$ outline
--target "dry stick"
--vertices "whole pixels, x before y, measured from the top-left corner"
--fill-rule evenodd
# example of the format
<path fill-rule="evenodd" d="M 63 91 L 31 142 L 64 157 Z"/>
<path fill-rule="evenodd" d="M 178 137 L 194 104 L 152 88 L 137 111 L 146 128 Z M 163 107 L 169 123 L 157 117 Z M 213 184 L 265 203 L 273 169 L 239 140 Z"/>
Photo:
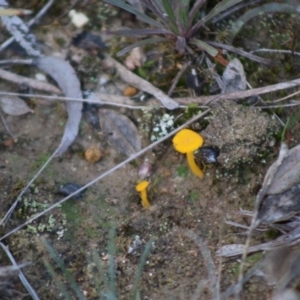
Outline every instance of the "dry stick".
<path fill-rule="evenodd" d="M 48 92 L 56 94 L 62 94 L 62 91 L 58 88 L 53 85 L 43 82 L 29 78 L 15 74 L 5 70 L 1 69 L 0 70 L 0 78 L 19 84 L 25 83 L 26 84 L 31 87 L 38 90 L 42 90 Z"/>
<path fill-rule="evenodd" d="M 251 96 L 264 94 L 294 87 L 300 85 L 300 79 L 296 79 L 290 81 L 258 88 L 252 89 L 253 90 L 240 91 L 227 94 L 220 94 L 217 100 L 228 100 L 233 99 L 246 98 Z M 32 82 L 32 87 L 38 89 L 47 91 L 52 92 L 56 94 L 62 94 L 61 90 L 53 85 L 46 83 L 42 83 L 39 81 L 33 79 L 29 79 L 25 77 L 8 72 L 0 69 L 0 78 L 2 78 L 19 84 L 26 81 L 29 86 Z M 189 97 L 175 98 L 173 99 L 182 105 L 186 105 L 192 103 L 198 103 L 205 104 L 214 99 L 215 99 L 215 96 L 203 96 L 199 97 Z M 128 97 L 116 95 L 112 95 L 97 93 L 97 96 L 101 99 L 111 102 L 121 103 L 128 104 L 132 104 L 135 102 Z M 38 95 L 32 95 L 34 96 L 43 98 L 48 99 L 54 99 L 50 96 Z M 5 77 L 1 76 L 2 71 L 11 76 Z M 73 98 L 64 98 L 67 100 L 72 100 L 76 101 L 77 100 Z M 150 101 L 156 100 L 152 98 L 147 101 L 147 103 L 153 103 Z M 57 96 L 57 99 L 63 100 L 63 97 L 59 98 Z M 81 101 L 83 99 L 78 99 L 77 101 Z"/>
<path fill-rule="evenodd" d="M 173 81 L 172 85 L 169 90 L 167 94 L 167 95 L 171 97 L 171 95 L 172 95 L 175 88 L 178 82 L 190 64 L 190 61 L 186 62 L 184 64 L 177 74 Z"/>
<path fill-rule="evenodd" d="M 16 138 L 12 133 L 9 128 L 5 119 L 1 111 L 0 112 L 0 116 L 3 124 L 9 135 L 14 139 L 16 139 Z"/>
<path fill-rule="evenodd" d="M 211 256 L 211 253 L 208 247 L 204 242 L 201 237 L 190 230 L 183 230 L 183 234 L 188 237 L 190 238 L 196 243 L 200 250 L 203 257 L 205 266 L 207 270 L 209 278 L 211 293 L 212 291 L 212 299 L 217 300 L 220 298 L 218 287 L 218 279 L 216 276 L 216 268 Z"/>
<path fill-rule="evenodd" d="M 0 60 L 0 65 L 20 65 L 18 64 L 32 65 L 33 61 L 32 59 L 9 59 L 5 60 Z"/>
<path fill-rule="evenodd" d="M 19 272 L 19 278 L 28 292 L 31 296 L 33 300 L 39 300 L 39 298 L 35 291 L 30 284 L 23 273 L 21 269 L 23 267 L 30 264 L 31 263 L 25 263 L 21 265 L 18 265 L 10 251 L 9 248 L 2 243 L 0 241 L 0 245 L 4 251 L 7 255 L 14 267 L 18 268 Z"/>
<path fill-rule="evenodd" d="M 147 81 L 141 78 L 135 74 L 130 71 L 125 67 L 121 64 L 112 58 L 108 56 L 104 59 L 104 63 L 105 65 L 105 61 L 109 66 L 111 66 L 118 70 L 117 71 L 118 74 L 122 80 L 135 87 L 139 89 L 152 95 L 160 101 L 167 109 L 172 110 L 179 107 L 179 104 L 164 93 L 159 89 L 157 88 Z"/>
<path fill-rule="evenodd" d="M 32 94 L 26 94 L 6 92 L 0 92 L 0 95 L 19 96 L 31 98 L 31 97 L 45 99 L 55 101 L 53 100 L 67 101 L 84 102 L 111 106 L 128 108 L 133 109 L 143 109 L 151 107 L 151 106 L 155 107 L 159 107 L 166 108 L 163 106 L 158 106 L 156 100 L 152 99 L 154 101 L 148 100 L 146 105 L 140 106 L 135 103 L 137 102 L 129 98 L 117 95 L 111 95 L 107 94 L 95 93 L 99 100 L 88 99 L 57 96 L 46 95 Z M 184 108 L 187 106 L 185 105 L 181 105 L 178 107 Z M 207 108 L 207 106 L 199 106 L 199 108 Z M 99 99 L 106 99 L 106 102 Z M 122 104 L 127 103 L 129 104 Z"/>
<path fill-rule="evenodd" d="M 297 103 L 295 100 L 295 102 L 288 104 L 275 105 L 261 106 L 255 106 L 262 109 L 278 108 L 291 107 L 292 107 L 300 105 L 300 104 L 299 100 Z"/>
<path fill-rule="evenodd" d="M 290 54 L 300 56 L 300 53 L 299 52 L 295 52 L 290 50 L 286 50 L 272 49 L 258 49 L 256 50 L 250 51 L 250 53 L 261 52 L 277 53 Z"/>
<path fill-rule="evenodd" d="M 7 221 L 8 220 L 15 209 L 21 198 L 35 180 L 42 172 L 55 156 L 58 150 L 58 147 L 51 156 L 42 167 L 35 175 L 31 180 L 21 192 L 18 196 L 17 198 L 4 217 L 1 221 L 0 224 L 4 226 Z"/>
<path fill-rule="evenodd" d="M 288 95 L 288 96 L 277 99 L 272 101 L 272 103 L 277 103 L 288 99 L 294 96 L 299 94 L 300 92 L 300 91 L 298 91 L 296 92 Z"/>
<path fill-rule="evenodd" d="M 38 22 L 40 18 L 44 15 L 54 2 L 54 0 L 49 0 L 47 4 L 42 8 L 34 18 L 29 21 L 27 25 L 28 27 L 29 28 L 37 22 Z M 10 38 L 0 46 L 0 52 L 10 45 L 14 40 L 14 37 L 12 37 Z"/>
<path fill-rule="evenodd" d="M 300 85 L 300 78 L 289 81 L 276 84 L 258 88 L 252 89 L 253 90 L 240 91 L 227 94 L 222 94 L 218 99 L 218 100 L 222 100 L 237 99 L 249 97 L 251 96 L 264 94 L 290 88 L 295 87 Z M 203 97 L 191 98 L 193 97 L 173 98 L 181 104 L 196 103 L 205 103 L 215 97 L 213 96 L 201 96 Z"/>
<path fill-rule="evenodd" d="M 82 187 L 75 192 L 57 202 L 42 212 L 37 214 L 32 218 L 17 227 L 6 234 L 0 238 L 0 242 L 1 241 L 22 228 L 27 225 L 31 223 L 37 219 L 55 208 L 59 206 L 67 200 L 71 198 L 75 195 L 86 189 L 105 177 L 122 167 L 133 160 L 145 153 L 165 140 L 169 138 L 179 131 L 184 128 L 188 125 L 194 122 L 198 119 L 209 113 L 211 109 L 208 109 L 199 115 L 195 116 L 182 125 L 171 132 L 164 137 L 141 150 L 121 163 L 117 165 L 111 169 L 105 172 Z M 56 154 L 54 152 L 49 160 Z"/>

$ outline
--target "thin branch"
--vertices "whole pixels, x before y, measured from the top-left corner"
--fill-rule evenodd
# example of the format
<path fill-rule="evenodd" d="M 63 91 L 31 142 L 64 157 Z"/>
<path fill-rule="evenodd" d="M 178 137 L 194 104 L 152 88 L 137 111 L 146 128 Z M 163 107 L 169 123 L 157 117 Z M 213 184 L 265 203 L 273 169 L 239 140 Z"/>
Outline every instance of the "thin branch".
<path fill-rule="evenodd" d="M 144 109 L 150 106 L 157 107 L 166 108 L 163 106 L 159 106 L 155 100 L 156 99 L 150 99 L 147 101 L 147 105 L 142 105 L 144 106 L 137 105 L 137 102 L 127 97 L 116 95 L 105 94 L 99 93 L 94 93 L 98 100 L 79 98 L 66 97 L 58 96 L 45 95 L 35 94 L 25 94 L 6 92 L 1 92 L 0 90 L 0 95 L 19 96 L 29 98 L 34 97 L 53 101 L 57 100 L 62 101 L 68 101 L 83 102 L 97 104 L 106 105 L 110 106 L 121 107 L 133 109 Z M 178 107 L 184 108 L 187 106 L 185 105 L 181 105 Z M 207 108 L 207 106 L 198 106 L 203 108 Z M 104 99 L 108 101 L 99 100 Z"/>
<path fill-rule="evenodd" d="M 278 53 L 289 54 L 293 55 L 300 56 L 300 53 L 298 52 L 296 52 L 289 50 L 272 49 L 255 49 L 257 50 L 250 51 L 250 53 L 261 52 Z"/>
<path fill-rule="evenodd" d="M 133 73 L 121 64 L 112 58 L 108 56 L 107 56 L 104 61 L 111 67 L 115 68 L 116 69 L 118 74 L 122 80 L 131 85 L 143 91 L 153 95 L 156 98 L 168 109 L 171 110 L 178 108 L 179 104 L 164 93 L 161 90 L 154 86 L 152 84 Z"/>
<path fill-rule="evenodd" d="M 277 99 L 272 101 L 271 103 L 276 103 L 286 100 L 299 94 L 300 92 L 300 91 L 298 91 L 296 92 L 288 95 L 288 96 Z"/>
<path fill-rule="evenodd" d="M 1 221 L 0 224 L 1 225 L 5 226 L 6 223 L 17 206 L 17 205 L 21 199 L 21 198 L 35 180 L 42 172 L 52 160 L 55 156 L 59 149 L 58 147 L 46 162 L 41 168 L 34 176 L 26 186 L 21 192 L 18 196 L 17 198 L 4 217 Z"/>
<path fill-rule="evenodd" d="M 5 60 L 0 60 L 0 65 L 17 65 L 19 64 L 32 65 L 33 61 L 32 59 L 9 59 Z"/>
<path fill-rule="evenodd" d="M 0 116 L 3 124 L 6 130 L 10 136 L 14 139 L 15 139 L 15 137 L 10 130 L 4 117 L 0 109 Z"/>
<path fill-rule="evenodd" d="M 299 106 L 300 104 L 299 100 L 297 103 L 295 100 L 295 102 L 288 104 L 275 105 L 259 106 L 255 106 L 262 109 L 278 108 L 290 107 Z"/>
<path fill-rule="evenodd" d="M 190 230 L 183 230 L 184 235 L 188 237 L 194 241 L 196 243 L 200 250 L 203 257 L 203 260 L 208 274 L 211 292 L 212 294 L 212 299 L 218 300 L 220 297 L 218 287 L 218 279 L 216 275 L 216 267 L 212 259 L 211 253 L 208 247 L 201 237 Z"/>
<path fill-rule="evenodd" d="M 246 98 L 251 96 L 265 94 L 285 89 L 293 88 L 299 86 L 300 84 L 300 78 L 289 81 L 267 86 L 253 89 L 251 90 L 232 92 L 234 93 L 223 94 L 219 96 L 218 100 L 224 100 L 237 99 Z M 216 96 L 202 96 L 200 97 L 195 97 L 197 98 L 189 97 L 175 98 L 180 104 L 199 103 L 205 104 L 209 101 L 215 97 Z"/>
<path fill-rule="evenodd" d="M 30 87 L 38 90 L 42 90 L 48 92 L 56 94 L 62 94 L 62 91 L 58 88 L 53 85 L 43 82 L 29 78 L 12 73 L 2 69 L 0 69 L 0 78 L 1 78 L 5 80 L 19 84 L 25 83 L 26 84 Z"/>
<path fill-rule="evenodd" d="M 0 241 L 0 245 L 4 251 L 7 255 L 14 267 L 18 268 L 19 274 L 18 273 L 19 278 L 28 292 L 31 296 L 33 300 L 38 300 L 40 299 L 26 278 L 24 274 L 21 269 L 23 267 L 30 264 L 31 263 L 24 263 L 20 265 L 18 265 L 10 251 L 9 248 L 2 243 Z"/>
<path fill-rule="evenodd" d="M 167 95 L 171 97 L 171 95 L 172 95 L 175 88 L 178 82 L 190 64 L 190 61 L 186 62 L 185 62 L 182 67 L 177 74 L 173 81 L 172 85 L 169 90 L 167 94 Z"/>
<path fill-rule="evenodd" d="M 105 172 L 82 187 L 75 192 L 66 197 L 52 205 L 44 211 L 37 214 L 32 218 L 28 220 L 24 223 L 15 228 L 0 238 L 0 242 L 1 241 L 34 221 L 49 212 L 77 194 L 81 192 L 94 184 L 105 177 L 111 174 L 115 171 L 124 166 L 135 159 L 148 151 L 162 142 L 166 140 L 171 137 L 179 131 L 197 120 L 210 112 L 210 108 L 200 114 L 195 116 L 179 127 L 172 131 L 168 134 L 157 141 L 153 143 L 141 150 L 135 154 L 109 170 Z M 51 157 L 52 157 L 56 154 L 54 152 Z M 46 167 L 43 166 L 42 169 Z M 31 184 L 33 181 L 31 179 Z"/>
<path fill-rule="evenodd" d="M 54 2 L 54 0 L 49 0 L 47 4 L 42 8 L 34 18 L 29 21 L 27 25 L 28 27 L 29 28 L 40 20 L 40 19 L 47 11 L 52 5 Z M 0 47 L 0 52 L 4 50 L 6 48 L 14 41 L 14 37 L 11 37 L 3 43 Z"/>

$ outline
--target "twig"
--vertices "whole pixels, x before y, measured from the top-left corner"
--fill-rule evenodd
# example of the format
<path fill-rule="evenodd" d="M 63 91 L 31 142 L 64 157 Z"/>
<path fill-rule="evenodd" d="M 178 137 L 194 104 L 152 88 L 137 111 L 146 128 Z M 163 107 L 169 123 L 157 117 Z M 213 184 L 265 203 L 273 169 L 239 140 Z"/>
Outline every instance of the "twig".
<path fill-rule="evenodd" d="M 261 52 L 277 53 L 290 54 L 300 56 L 300 53 L 299 52 L 295 52 L 290 50 L 286 50 L 272 49 L 255 49 L 257 50 L 250 51 L 250 53 Z"/>
<path fill-rule="evenodd" d="M 9 128 L 5 119 L 0 109 L 0 116 L 3 124 L 9 135 L 14 139 L 15 139 L 14 135 L 12 133 Z"/>
<path fill-rule="evenodd" d="M 186 62 L 185 62 L 182 67 L 177 74 L 173 81 L 172 85 L 169 90 L 167 94 L 167 95 L 171 97 L 171 95 L 172 95 L 175 88 L 178 82 L 190 64 L 190 61 Z"/>
<path fill-rule="evenodd" d="M 226 100 L 235 99 L 246 98 L 251 96 L 264 94 L 281 90 L 295 87 L 300 85 L 300 78 L 289 81 L 267 86 L 253 89 L 251 90 L 232 92 L 234 93 L 224 94 L 220 95 L 218 100 Z M 215 97 L 213 96 L 203 96 L 194 98 L 190 97 L 176 98 L 174 99 L 180 103 L 180 104 L 197 103 L 205 103 Z"/>
<path fill-rule="evenodd" d="M 38 22 L 40 18 L 44 15 L 54 2 L 54 0 L 49 0 L 47 4 L 42 8 L 34 18 L 29 21 L 27 25 L 29 29 L 32 25 L 33 25 Z M 0 47 L 0 52 L 4 50 L 6 48 L 14 41 L 14 37 L 11 37 L 3 43 Z"/>
<path fill-rule="evenodd" d="M 33 61 L 32 59 L 9 59 L 5 60 L 0 60 L 0 65 L 17 65 L 19 64 L 32 65 Z"/>
<path fill-rule="evenodd" d="M 290 94 L 287 96 L 277 99 L 272 101 L 271 103 L 276 103 L 286 100 L 299 94 L 300 92 L 300 91 L 297 91 L 297 92 Z"/>
<path fill-rule="evenodd" d="M 57 96 L 46 95 L 34 94 L 25 94 L 6 92 L 0 92 L 0 95 L 18 96 L 31 98 L 32 97 L 44 99 L 49 100 L 70 101 L 74 101 L 98 104 L 134 109 L 143 109 L 150 106 L 156 107 L 160 107 L 164 108 L 164 106 L 158 106 L 154 99 L 147 101 L 147 105 L 140 106 L 136 104 L 136 101 L 130 99 L 130 98 L 122 96 L 98 93 L 95 94 L 99 100 L 86 99 L 82 98 L 77 98 Z M 187 106 L 185 105 L 181 105 L 178 107 L 184 108 Z M 198 106 L 201 108 L 207 108 L 207 106 Z M 105 99 L 105 102 L 99 99 Z"/>
<path fill-rule="evenodd" d="M 263 262 L 262 260 L 257 263 L 245 274 L 241 280 L 235 284 L 234 284 L 227 288 L 225 292 L 222 293 L 220 299 L 223 300 L 227 300 L 231 295 L 235 294 L 236 291 L 239 287 L 240 286 L 247 282 L 257 271 L 259 269 L 264 265 L 264 260 Z"/>
<path fill-rule="evenodd" d="M 33 300 L 39 300 L 39 298 L 35 291 L 30 284 L 26 278 L 24 274 L 21 269 L 23 267 L 30 264 L 31 263 L 24 263 L 20 265 L 17 264 L 15 260 L 8 247 L 4 245 L 4 244 L 0 242 L 0 245 L 9 258 L 14 267 L 18 268 L 19 274 L 18 273 L 19 278 L 28 292 L 31 296 Z"/>
<path fill-rule="evenodd" d="M 20 84 L 24 83 L 33 88 L 38 90 L 42 90 L 48 92 L 56 94 L 62 94 L 62 91 L 58 88 L 53 85 L 43 82 L 29 78 L 12 73 L 2 69 L 0 69 L 0 78 L 19 84 Z"/>
<path fill-rule="evenodd" d="M 211 292 L 212 292 L 212 299 L 217 300 L 220 298 L 218 287 L 218 279 L 216 276 L 216 268 L 211 256 L 211 253 L 208 247 L 199 235 L 195 234 L 193 231 L 189 230 L 183 230 L 184 235 L 185 235 L 190 238 L 196 243 L 200 250 L 203 257 L 203 260 L 208 273 Z"/>
<path fill-rule="evenodd" d="M 135 87 L 143 91 L 153 95 L 156 98 L 168 109 L 171 110 L 178 108 L 179 104 L 164 93 L 159 89 L 157 88 L 147 81 L 141 78 L 135 74 L 130 71 L 125 67 L 121 64 L 112 58 L 108 56 L 104 59 L 108 66 L 114 67 L 122 80 Z"/>
<path fill-rule="evenodd" d="M 21 198 L 35 180 L 42 172 L 47 166 L 55 156 L 57 152 L 60 149 L 56 149 L 56 150 L 41 168 L 35 175 L 31 180 L 21 192 L 18 196 L 17 198 L 4 217 L 1 221 L 0 224 L 4 226 L 8 220 L 15 209 Z"/>
<path fill-rule="evenodd" d="M 299 100 L 297 103 L 295 100 L 295 102 L 288 104 L 275 105 L 259 106 L 255 106 L 262 109 L 278 108 L 291 107 L 292 107 L 300 105 L 300 104 Z"/>
<path fill-rule="evenodd" d="M 12 230 L 0 238 L 0 241 L 6 238 L 37 219 L 55 208 L 59 206 L 67 200 L 91 186 L 95 183 L 127 164 L 148 151 L 162 142 L 166 140 L 182 129 L 189 125 L 210 112 L 210 109 L 207 110 L 200 114 L 192 118 L 185 123 L 157 141 L 153 143 L 141 150 L 135 154 L 109 170 L 105 172 L 82 187 L 75 192 L 66 197 L 52 205 L 44 211 L 37 214 L 32 218 Z M 55 151 L 51 157 L 51 158 L 55 155 Z M 43 169 L 46 167 L 44 166 L 41 168 Z M 31 179 L 31 184 L 33 181 Z"/>

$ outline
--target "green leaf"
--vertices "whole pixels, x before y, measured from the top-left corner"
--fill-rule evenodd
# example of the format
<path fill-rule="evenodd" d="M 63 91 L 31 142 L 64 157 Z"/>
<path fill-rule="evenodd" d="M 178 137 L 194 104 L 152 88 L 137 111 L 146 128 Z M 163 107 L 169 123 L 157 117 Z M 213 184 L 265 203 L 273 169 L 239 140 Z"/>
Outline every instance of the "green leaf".
<path fill-rule="evenodd" d="M 194 4 L 194 5 L 190 11 L 188 17 L 189 22 L 188 24 L 188 28 L 191 27 L 192 24 L 196 15 L 201 7 L 205 2 L 205 0 L 197 0 Z"/>
<path fill-rule="evenodd" d="M 127 4 L 122 1 L 118 0 L 103 0 L 106 2 L 110 4 L 114 5 L 123 9 L 135 15 L 142 21 L 156 27 L 160 28 L 164 28 L 165 26 L 159 22 L 153 19 L 142 13 L 130 5 Z"/>
<path fill-rule="evenodd" d="M 213 18 L 217 15 L 229 8 L 233 6 L 242 1 L 243 0 L 223 0 L 218 4 L 203 18 L 195 24 L 192 28 L 189 33 L 189 36 L 194 36 L 194 35 L 198 29 L 202 27 L 203 25 L 207 23 Z"/>
<path fill-rule="evenodd" d="M 126 47 L 117 53 L 117 55 L 118 57 L 123 55 L 135 48 L 138 47 L 143 46 L 149 44 L 153 44 L 155 43 L 168 41 L 170 40 L 164 37 L 153 37 L 155 38 L 151 38 L 140 41 L 132 44 Z"/>
<path fill-rule="evenodd" d="M 124 30 L 108 31 L 106 32 L 109 34 L 111 34 L 119 36 L 131 36 L 135 37 L 147 35 L 160 35 L 167 34 L 171 34 L 173 33 L 169 31 L 164 29 L 128 29 Z"/>
<path fill-rule="evenodd" d="M 297 12 L 297 7 L 291 5 L 279 3 L 268 3 L 255 8 L 248 11 L 236 20 L 233 24 L 229 32 L 227 39 L 230 44 L 233 40 L 239 31 L 244 25 L 247 22 L 251 19 L 260 15 L 267 13 L 274 13 L 278 12 L 283 13 L 296 14 Z M 300 7 L 299 5 L 298 8 Z"/>
<path fill-rule="evenodd" d="M 169 27 L 174 33 L 178 34 L 178 26 L 176 23 L 176 19 L 173 8 L 172 7 L 169 1 L 170 0 L 162 0 L 162 4 L 166 13 L 165 21 L 166 21 Z"/>
<path fill-rule="evenodd" d="M 217 56 L 218 52 L 216 49 L 205 42 L 194 38 L 190 40 L 190 43 L 195 45 L 199 47 L 205 51 L 210 55 L 213 57 Z"/>

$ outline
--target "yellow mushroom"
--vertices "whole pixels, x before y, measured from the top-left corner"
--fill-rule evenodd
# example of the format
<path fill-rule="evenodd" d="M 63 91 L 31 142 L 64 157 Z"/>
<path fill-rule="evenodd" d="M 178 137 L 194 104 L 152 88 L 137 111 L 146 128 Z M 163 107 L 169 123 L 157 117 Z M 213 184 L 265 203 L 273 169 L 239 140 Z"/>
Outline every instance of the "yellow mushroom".
<path fill-rule="evenodd" d="M 197 176 L 203 178 L 203 173 L 201 169 L 199 168 L 195 162 L 193 152 L 199 148 L 203 145 L 203 140 L 202 136 L 195 132 L 191 130 L 187 129 L 183 129 L 176 134 L 173 139 L 173 143 L 174 147 L 178 152 L 182 153 L 186 153 L 188 164 L 192 172 Z"/>
<path fill-rule="evenodd" d="M 150 207 L 150 203 L 148 202 L 146 188 L 148 187 L 149 183 L 148 181 L 143 181 L 139 183 L 136 187 L 136 191 L 140 192 L 140 195 L 142 202 L 144 208 L 148 208 Z"/>

